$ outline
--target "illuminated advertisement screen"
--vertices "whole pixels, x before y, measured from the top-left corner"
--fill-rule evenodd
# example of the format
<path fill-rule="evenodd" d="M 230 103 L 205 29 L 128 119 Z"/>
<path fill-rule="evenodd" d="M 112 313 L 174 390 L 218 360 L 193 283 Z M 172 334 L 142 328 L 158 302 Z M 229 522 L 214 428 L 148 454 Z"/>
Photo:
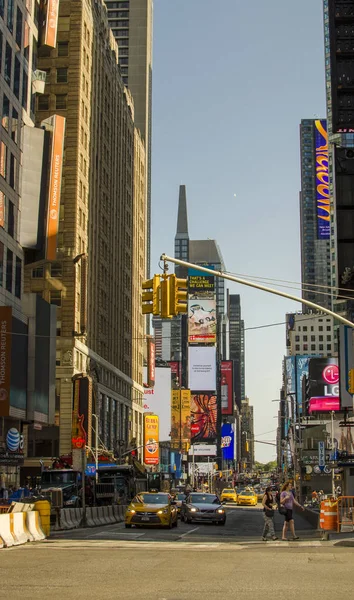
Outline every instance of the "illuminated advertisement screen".
<path fill-rule="evenodd" d="M 188 306 L 188 340 L 189 344 L 216 343 L 216 300 L 214 294 L 209 297 L 198 298 L 195 293 L 194 295 L 189 295 Z"/>
<path fill-rule="evenodd" d="M 223 423 L 221 430 L 221 442 L 222 456 L 224 460 L 234 460 L 235 456 L 234 455 L 234 436 L 235 438 L 234 428 L 233 424 L 229 423 Z"/>
<path fill-rule="evenodd" d="M 196 269 L 188 269 L 188 290 L 190 294 L 197 293 L 199 297 L 203 297 L 199 294 L 209 293 L 212 292 L 214 295 L 215 289 L 215 279 L 214 275 L 210 275 Z M 205 267 L 210 269 L 214 269 L 213 265 L 205 265 Z"/>
<path fill-rule="evenodd" d="M 339 391 L 339 370 L 337 358 L 311 358 L 309 362 L 309 412 L 327 412 L 340 410 Z"/>
<path fill-rule="evenodd" d="M 223 415 L 233 415 L 233 361 L 222 361 L 221 364 L 221 411 Z"/>
<path fill-rule="evenodd" d="M 159 465 L 159 417 L 156 415 L 152 415 L 144 414 L 144 463 L 147 465 Z"/>
<path fill-rule="evenodd" d="M 194 390 L 206 391 L 211 390 L 216 390 L 216 350 L 215 346 L 208 347 L 202 346 L 189 346 L 188 351 L 189 389 Z"/>
<path fill-rule="evenodd" d="M 161 441 L 167 441 L 170 439 L 171 415 L 171 408 L 170 404 L 171 394 L 171 369 L 167 367 L 157 367 L 155 370 L 155 382 L 153 387 L 144 388 L 144 402 L 143 404 L 144 412 L 151 412 L 157 415 L 159 419 L 160 437 Z M 143 367 L 144 380 L 146 380 L 148 367 Z"/>
<path fill-rule="evenodd" d="M 217 436 L 217 397 L 215 392 L 191 392 L 191 427 L 192 443 L 199 441 L 203 441 L 213 439 Z"/>
<path fill-rule="evenodd" d="M 328 240 L 330 237 L 330 203 L 329 184 L 328 151 L 328 141 L 327 124 L 326 120 L 315 120 L 315 137 L 316 159 L 316 190 L 317 212 L 317 235 L 318 239 Z"/>
<path fill-rule="evenodd" d="M 190 390 L 172 390 L 171 395 L 171 448 L 186 449 L 189 445 L 191 434 L 191 411 Z"/>

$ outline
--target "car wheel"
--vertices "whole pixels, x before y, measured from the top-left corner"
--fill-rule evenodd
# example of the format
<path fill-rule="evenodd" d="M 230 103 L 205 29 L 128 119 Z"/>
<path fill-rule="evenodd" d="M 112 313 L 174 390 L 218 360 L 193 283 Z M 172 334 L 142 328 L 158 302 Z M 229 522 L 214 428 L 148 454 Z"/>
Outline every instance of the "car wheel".
<path fill-rule="evenodd" d="M 185 521 L 187 524 L 191 524 L 192 522 L 192 521 L 188 516 L 187 518 L 186 516 Z"/>
<path fill-rule="evenodd" d="M 173 525 L 172 516 L 169 522 L 168 527 L 170 529 L 172 529 Z"/>
<path fill-rule="evenodd" d="M 178 525 L 178 520 L 176 519 L 173 524 L 173 528 L 174 526 L 176 528 Z"/>
<path fill-rule="evenodd" d="M 125 524 L 125 528 L 130 528 L 133 526 L 130 524 Z"/>
<path fill-rule="evenodd" d="M 226 520 L 222 521 L 219 521 L 218 524 L 221 525 L 225 525 L 226 521 Z"/>

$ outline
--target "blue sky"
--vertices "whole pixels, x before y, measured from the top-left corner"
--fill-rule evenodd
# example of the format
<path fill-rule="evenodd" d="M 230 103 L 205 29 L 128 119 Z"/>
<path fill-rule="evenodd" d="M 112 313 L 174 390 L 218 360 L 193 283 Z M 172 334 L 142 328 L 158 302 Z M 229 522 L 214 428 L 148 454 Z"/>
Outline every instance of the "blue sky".
<path fill-rule="evenodd" d="M 300 282 L 299 203 L 300 175 L 299 144 L 299 124 L 302 118 L 325 117 L 325 93 L 322 0 L 255 0 L 248 2 L 237 0 L 154 0 L 153 124 L 152 183 L 152 272 L 158 272 L 158 258 L 162 252 L 173 255 L 179 184 L 187 185 L 189 229 L 191 239 L 217 239 L 227 270 L 234 273 Z M 280 397 L 282 357 L 285 353 L 285 326 L 246 331 L 246 392 L 254 406 L 256 436 L 275 429 L 277 404 L 270 401 Z M 286 311 L 302 310 L 299 304 L 235 284 L 230 284 L 230 292 L 241 294 L 242 312 L 246 328 L 284 321 Z M 256 457 L 263 462 L 275 458 L 275 448 L 256 443 Z M 274 431 L 259 438 L 272 441 L 275 435 Z"/>

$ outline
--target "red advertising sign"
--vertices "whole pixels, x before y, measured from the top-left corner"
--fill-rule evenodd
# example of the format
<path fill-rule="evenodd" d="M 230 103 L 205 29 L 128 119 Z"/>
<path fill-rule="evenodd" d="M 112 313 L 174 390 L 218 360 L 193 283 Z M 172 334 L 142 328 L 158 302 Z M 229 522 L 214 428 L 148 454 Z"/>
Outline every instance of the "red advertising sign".
<path fill-rule="evenodd" d="M 323 412 L 340 411 L 340 401 L 339 397 L 312 397 L 309 402 L 309 413 L 311 414 L 315 412 Z"/>
<path fill-rule="evenodd" d="M 148 387 L 154 387 L 155 383 L 155 342 L 151 336 L 147 336 L 148 354 Z"/>
<path fill-rule="evenodd" d="M 59 223 L 59 212 L 60 206 L 61 184 L 64 146 L 65 122 L 65 118 L 58 115 L 53 115 L 53 130 L 49 189 L 47 225 L 47 239 L 46 260 L 55 260 L 57 247 L 57 238 Z"/>
<path fill-rule="evenodd" d="M 233 361 L 229 360 L 230 361 L 221 361 L 221 409 L 222 415 L 233 415 L 234 410 L 233 403 Z"/>

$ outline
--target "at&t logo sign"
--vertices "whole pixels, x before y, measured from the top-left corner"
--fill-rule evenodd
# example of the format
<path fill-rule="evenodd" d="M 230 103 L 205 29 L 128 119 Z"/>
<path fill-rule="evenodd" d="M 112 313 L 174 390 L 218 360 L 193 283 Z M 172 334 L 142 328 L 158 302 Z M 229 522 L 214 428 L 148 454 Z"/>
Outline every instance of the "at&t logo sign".
<path fill-rule="evenodd" d="M 23 451 L 24 441 L 23 437 L 16 428 L 12 428 L 7 431 L 6 441 L 7 449 L 11 452 L 21 452 Z"/>

